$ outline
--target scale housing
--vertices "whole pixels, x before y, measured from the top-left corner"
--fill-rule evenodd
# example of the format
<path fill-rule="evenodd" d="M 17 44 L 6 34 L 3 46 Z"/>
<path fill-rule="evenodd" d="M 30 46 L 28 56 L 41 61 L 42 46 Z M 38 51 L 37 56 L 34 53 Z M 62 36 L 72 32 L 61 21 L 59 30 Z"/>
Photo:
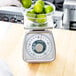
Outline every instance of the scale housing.
<path fill-rule="evenodd" d="M 24 39 L 23 50 L 23 60 L 27 62 L 31 62 L 33 63 L 36 62 L 34 63 L 40 62 L 38 63 L 43 62 L 49 62 L 55 60 L 56 56 L 56 51 L 55 44 L 52 32 L 47 30 L 41 30 L 43 31 L 40 30 L 36 31 L 38 30 L 34 31 L 31 31 L 25 35 Z M 38 49 L 42 49 L 42 46 L 44 50 L 42 51 Z M 37 48 L 37 52 L 36 50 Z"/>

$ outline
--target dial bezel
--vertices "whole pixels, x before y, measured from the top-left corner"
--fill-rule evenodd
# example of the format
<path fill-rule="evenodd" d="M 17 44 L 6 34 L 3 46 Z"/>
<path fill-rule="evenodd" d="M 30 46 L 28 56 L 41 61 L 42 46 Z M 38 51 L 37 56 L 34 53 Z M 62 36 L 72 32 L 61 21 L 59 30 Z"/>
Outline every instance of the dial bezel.
<path fill-rule="evenodd" d="M 32 56 L 30 57 L 37 58 L 42 58 L 46 56 L 53 51 L 50 50 L 52 50 L 52 46 L 51 48 L 52 44 L 52 43 L 48 36 L 47 36 L 44 34 L 33 34 L 28 38 L 27 39 L 25 49 L 26 49 L 28 54 Z M 50 45 L 46 47 L 46 50 L 44 52 L 39 54 L 33 51 L 32 50 L 32 45 L 34 41 L 38 41 L 36 40 L 43 40 L 46 44 L 47 46 L 48 44 Z M 30 44 L 30 42 L 31 42 L 31 43 Z M 51 52 L 50 52 L 50 51 L 51 51 Z"/>

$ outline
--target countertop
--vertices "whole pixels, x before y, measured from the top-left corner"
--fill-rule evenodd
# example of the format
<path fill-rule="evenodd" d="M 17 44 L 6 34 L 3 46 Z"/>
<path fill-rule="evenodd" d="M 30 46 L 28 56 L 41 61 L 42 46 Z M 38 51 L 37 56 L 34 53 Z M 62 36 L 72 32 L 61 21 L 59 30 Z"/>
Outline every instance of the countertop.
<path fill-rule="evenodd" d="M 0 38 L 0 57 L 2 59 L 9 65 L 12 72 L 14 76 L 76 76 L 76 31 L 63 30 L 59 29 L 52 29 L 52 31 L 53 33 L 56 46 L 56 57 L 55 61 L 48 63 L 41 63 L 37 64 L 36 62 L 36 64 L 30 63 L 30 64 L 23 61 L 22 57 L 22 53 L 23 41 L 25 34 L 28 31 L 24 30 L 24 29 L 22 25 L 17 25 L 13 24 L 15 25 L 11 25 L 6 33 L 3 37 L 2 39 L 0 35 L 1 40 Z"/>

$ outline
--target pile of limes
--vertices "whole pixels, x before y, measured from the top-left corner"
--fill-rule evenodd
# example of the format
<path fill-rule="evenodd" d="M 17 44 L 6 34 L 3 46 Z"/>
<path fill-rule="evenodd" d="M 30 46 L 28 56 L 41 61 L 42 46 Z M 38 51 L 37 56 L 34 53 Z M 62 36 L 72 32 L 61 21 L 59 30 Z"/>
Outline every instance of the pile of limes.
<path fill-rule="evenodd" d="M 34 22 L 41 23 L 41 24 L 46 22 L 47 20 L 46 16 L 47 17 L 46 13 L 47 14 L 50 13 L 54 10 L 53 6 L 52 6 L 48 4 L 44 4 L 46 3 L 42 0 L 37 0 L 33 6 L 28 12 L 27 10 L 27 14 L 26 14 L 29 20 L 33 21 Z M 32 0 L 22 0 L 22 4 L 24 8 L 28 8 L 31 7 L 32 3 Z"/>

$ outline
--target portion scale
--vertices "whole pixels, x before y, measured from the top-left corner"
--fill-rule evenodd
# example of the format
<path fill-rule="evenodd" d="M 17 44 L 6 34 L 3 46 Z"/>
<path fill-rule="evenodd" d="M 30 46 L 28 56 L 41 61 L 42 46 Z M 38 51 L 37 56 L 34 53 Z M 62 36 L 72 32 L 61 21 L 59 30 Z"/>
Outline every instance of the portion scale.
<path fill-rule="evenodd" d="M 33 31 L 29 31 L 26 35 L 25 33 L 23 48 L 23 57 L 24 61 L 33 63 L 37 63 L 38 61 L 38 63 L 43 62 L 50 62 L 54 60 L 56 56 L 56 53 L 55 44 L 52 32 L 49 30 L 47 30 L 54 27 L 53 19 L 53 15 L 55 11 L 55 7 L 52 3 L 45 1 L 45 3 L 51 5 L 53 7 L 53 11 L 51 13 L 47 14 L 44 15 L 47 17 L 41 18 L 43 17 L 39 18 L 35 17 L 36 18 L 28 16 L 27 13 L 30 9 L 31 9 L 33 5 L 31 7 L 31 8 L 30 8 L 25 11 L 24 12 L 24 28 L 27 29 L 31 30 Z M 37 16 L 39 14 L 33 14 Z M 45 22 L 40 22 L 44 20 L 45 20 Z M 30 15 L 32 15 L 31 13 Z"/>

